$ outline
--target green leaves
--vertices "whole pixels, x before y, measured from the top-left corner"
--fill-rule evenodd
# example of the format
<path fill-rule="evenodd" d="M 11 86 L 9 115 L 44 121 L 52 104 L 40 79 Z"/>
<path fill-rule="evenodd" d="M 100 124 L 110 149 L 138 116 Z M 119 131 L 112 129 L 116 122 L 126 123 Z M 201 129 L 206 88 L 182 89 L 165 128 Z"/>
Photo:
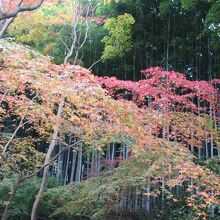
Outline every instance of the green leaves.
<path fill-rule="evenodd" d="M 132 15 L 126 13 L 123 15 L 121 15 L 116 18 L 112 18 L 108 19 L 104 26 L 105 29 L 109 31 L 109 36 L 105 36 L 101 41 L 105 43 L 105 48 L 102 57 L 103 63 L 104 61 L 112 59 L 116 57 L 121 57 L 131 50 L 132 46 L 131 35 L 131 30 L 132 26 L 135 22 L 135 21 Z"/>
<path fill-rule="evenodd" d="M 189 10 L 195 7 L 198 2 L 198 0 L 181 0 L 182 6 L 183 8 Z"/>
<path fill-rule="evenodd" d="M 18 219 L 16 218 L 25 219 L 30 219 L 30 216 L 29 216 L 35 196 L 40 186 L 41 179 L 39 178 L 34 178 L 23 182 L 17 191 L 14 198 L 12 208 L 11 206 L 10 213 L 10 219 Z M 10 178 L 5 178 L 1 181 L 0 182 L 0 211 L 8 201 L 7 202 L 8 197 L 8 193 L 10 192 L 13 185 L 16 180 L 17 176 L 15 175 Z M 57 187 L 58 186 L 58 182 L 54 179 L 53 178 L 49 178 L 48 187 L 49 188 Z M 51 205 L 47 203 L 47 208 Z M 43 210 L 43 207 L 40 209 Z"/>
<path fill-rule="evenodd" d="M 16 38 L 17 42 L 20 42 L 31 46 L 41 52 L 45 55 L 54 56 L 54 63 L 62 63 L 65 55 L 65 46 L 61 40 L 65 41 L 68 45 L 70 40 L 68 36 L 71 31 L 71 26 L 72 12 L 70 7 L 71 3 L 69 2 L 65 2 L 65 5 L 61 6 L 48 3 L 35 12 L 28 15 L 30 19 L 27 19 L 27 15 L 18 17 L 15 21 L 10 27 L 8 31 L 9 34 Z"/>

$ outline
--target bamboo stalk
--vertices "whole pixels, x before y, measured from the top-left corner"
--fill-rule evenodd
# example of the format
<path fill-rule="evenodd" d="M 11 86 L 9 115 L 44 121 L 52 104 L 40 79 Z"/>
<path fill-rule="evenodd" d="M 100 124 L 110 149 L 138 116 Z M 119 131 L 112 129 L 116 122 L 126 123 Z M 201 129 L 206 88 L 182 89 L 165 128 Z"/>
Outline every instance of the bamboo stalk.
<path fill-rule="evenodd" d="M 213 139 L 213 135 L 211 133 L 211 142 L 210 140 L 211 148 L 211 152 L 210 157 L 213 158 L 214 156 L 214 146 Z"/>
<path fill-rule="evenodd" d="M 68 180 L 68 173 L 69 163 L 70 153 L 70 149 L 69 147 L 67 154 L 67 158 L 65 170 L 64 184 L 65 186 Z"/>
<path fill-rule="evenodd" d="M 81 177 L 82 165 L 82 146 L 81 143 L 79 148 L 78 155 L 77 163 L 76 176 L 76 182 L 80 182 L 81 181 Z"/>
<path fill-rule="evenodd" d="M 72 165 L 71 169 L 72 167 L 71 172 L 70 182 L 73 182 L 74 181 L 74 177 L 76 164 L 76 160 L 77 152 L 75 151 L 73 151 L 73 155 L 72 162 L 71 167 Z"/>
<path fill-rule="evenodd" d="M 90 155 L 88 153 L 87 158 L 87 179 L 88 179 L 90 175 L 90 171 L 89 173 L 90 169 L 89 165 L 90 163 Z"/>
<path fill-rule="evenodd" d="M 98 165 L 97 172 L 99 173 L 100 172 L 101 158 L 101 153 L 102 152 L 98 151 Z"/>
<path fill-rule="evenodd" d="M 150 195 L 151 185 L 150 187 L 151 180 L 150 176 L 147 176 L 147 188 L 146 189 L 147 193 L 147 197 L 146 208 L 147 212 L 150 212 Z"/>

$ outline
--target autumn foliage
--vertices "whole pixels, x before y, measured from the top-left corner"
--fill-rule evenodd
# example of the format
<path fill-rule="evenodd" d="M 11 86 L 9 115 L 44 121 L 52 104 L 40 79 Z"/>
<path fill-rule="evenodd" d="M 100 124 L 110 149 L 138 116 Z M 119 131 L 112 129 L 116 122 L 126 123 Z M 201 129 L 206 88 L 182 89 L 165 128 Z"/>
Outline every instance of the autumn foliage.
<path fill-rule="evenodd" d="M 45 151 L 39 143 L 44 143 L 44 149 L 50 142 L 52 131 L 57 119 L 56 114 L 59 102 L 63 99 L 65 103 L 60 122 L 59 137 L 56 144 L 67 144 L 67 135 L 72 135 L 82 142 L 87 151 L 95 149 L 104 153 L 107 145 L 114 142 L 122 144 L 124 140 L 133 140 L 128 144 L 129 158 L 124 164 L 121 160 L 117 160 L 117 165 L 121 163 L 117 171 L 108 177 L 112 182 L 116 182 L 118 187 L 124 189 L 126 184 L 117 180 L 124 180 L 131 187 L 136 187 L 139 193 L 144 193 L 143 188 L 146 184 L 146 178 L 150 176 L 151 196 L 156 197 L 164 193 L 166 187 L 167 190 L 184 185 L 187 193 L 186 204 L 195 211 L 195 216 L 207 217 L 207 207 L 219 204 L 220 189 L 218 176 L 194 162 L 194 158 L 204 156 L 204 142 L 208 141 L 211 146 L 211 152 L 206 156 L 211 157 L 218 152 L 218 133 L 217 129 L 218 119 L 217 114 L 218 100 L 217 91 L 213 84 L 205 81 L 197 82 L 188 80 L 183 74 L 172 71 L 164 71 L 160 68 L 151 68 L 141 72 L 146 78 L 137 82 L 123 81 L 112 78 L 104 78 L 96 77 L 89 71 L 79 66 L 67 65 L 53 65 L 49 58 L 40 55 L 34 51 L 17 45 L 11 45 L 4 41 L 1 54 L 2 62 L 0 69 L 0 126 L 1 130 L 0 141 L 0 152 L 6 151 L 7 163 L 0 163 L 1 169 L 0 174 L 2 179 L 7 175 L 7 171 L 14 167 L 29 175 L 36 170 L 43 156 L 41 152 Z M 110 206 L 120 198 L 120 194 L 114 191 L 111 198 L 105 203 Z M 6 148 L 6 143 L 19 124 L 23 124 L 10 144 Z M 35 160 L 26 153 L 27 147 L 36 156 Z M 158 189 L 157 185 L 162 183 L 165 179 L 165 187 Z M 171 201 L 179 203 L 175 197 L 171 195 Z M 35 140 L 29 145 L 27 144 L 30 139 Z M 218 84 L 218 79 L 212 82 Z M 139 182 L 132 181 L 139 178 Z M 120 169 L 124 170 L 120 174 Z"/>
<path fill-rule="evenodd" d="M 177 72 L 171 71 L 165 71 L 158 67 L 154 67 L 146 70 L 142 71 L 143 76 L 144 74 L 145 79 L 137 82 L 117 80 L 115 77 L 109 78 L 105 78 L 98 79 L 103 86 L 116 98 L 124 98 L 128 97 L 134 101 L 140 106 L 147 106 L 155 108 L 158 107 L 162 109 L 172 110 L 179 111 L 201 111 L 207 113 L 209 107 L 216 108 L 218 91 L 216 89 L 213 85 L 218 80 L 212 80 L 213 84 L 206 81 L 193 81 L 187 80 L 185 75 Z M 198 106 L 198 102 L 199 104 L 203 103 L 203 106 Z M 197 103 L 195 99 L 199 100 Z"/>

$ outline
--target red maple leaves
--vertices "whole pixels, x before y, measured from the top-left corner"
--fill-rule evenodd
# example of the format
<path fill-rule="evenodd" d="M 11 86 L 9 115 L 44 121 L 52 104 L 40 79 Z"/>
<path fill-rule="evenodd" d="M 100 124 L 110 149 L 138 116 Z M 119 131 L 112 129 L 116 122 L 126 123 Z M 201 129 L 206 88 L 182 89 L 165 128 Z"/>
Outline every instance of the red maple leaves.
<path fill-rule="evenodd" d="M 184 74 L 172 71 L 165 71 L 158 67 L 154 67 L 142 71 L 146 79 L 136 82 L 119 80 L 114 77 L 109 78 L 107 77 L 102 78 L 98 78 L 99 83 L 116 99 L 127 99 L 132 100 L 140 106 L 148 106 L 161 109 L 174 110 L 195 111 L 193 112 L 202 111 L 207 112 L 211 105 L 213 109 L 216 108 L 218 90 L 214 87 L 213 83 L 219 83 L 220 80 L 213 80 L 212 82 L 202 81 L 192 81 L 188 80 Z"/>

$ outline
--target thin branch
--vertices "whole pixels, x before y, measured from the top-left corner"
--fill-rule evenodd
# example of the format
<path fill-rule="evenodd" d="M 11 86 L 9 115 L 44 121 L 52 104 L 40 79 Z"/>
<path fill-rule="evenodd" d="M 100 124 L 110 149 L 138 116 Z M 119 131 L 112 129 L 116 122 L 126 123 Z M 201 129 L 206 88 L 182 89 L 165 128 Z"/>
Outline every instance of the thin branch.
<path fill-rule="evenodd" d="M 9 146 L 16 135 L 19 129 L 23 127 L 23 126 L 29 122 L 30 121 L 23 122 L 25 118 L 27 111 L 28 113 L 29 108 L 30 107 L 28 107 L 25 112 L 25 113 L 21 119 L 18 126 L 15 130 L 11 137 L 8 141 L 4 147 L 2 154 L 2 155 L 6 155 L 5 154 Z M 32 99 L 33 102 L 34 100 L 34 99 L 38 97 L 39 93 L 37 93 Z"/>
<path fill-rule="evenodd" d="M 16 9 L 16 10 L 10 13 L 4 13 L 4 11 L 0 17 L 0 21 L 6 19 L 16 17 L 18 13 L 24 12 L 27 11 L 32 11 L 40 7 L 44 1 L 45 0 L 38 0 L 34 5 L 30 6 L 22 6 L 24 7 L 18 6 Z"/>
<path fill-rule="evenodd" d="M 88 33 L 90 28 L 90 23 L 88 21 L 88 17 L 91 6 L 91 2 L 90 2 L 87 7 L 87 10 L 86 15 L 84 21 L 86 24 L 86 30 L 84 38 L 82 43 L 80 44 L 82 31 L 81 29 L 79 37 L 78 39 L 79 39 L 78 41 L 80 45 L 78 48 L 77 47 L 76 54 L 74 60 L 74 64 L 76 64 L 76 60 L 77 61 L 80 49 L 82 49 L 82 48 L 84 45 L 88 37 Z"/>
<path fill-rule="evenodd" d="M 72 33 L 71 37 L 72 39 L 72 43 L 70 49 L 67 51 L 69 51 L 66 56 L 64 60 L 64 64 L 68 64 L 67 63 L 69 59 L 72 55 L 74 51 L 77 39 L 77 26 L 79 19 L 78 13 L 78 9 L 79 5 L 78 6 L 78 1 L 76 2 L 75 0 L 74 10 L 73 25 Z"/>
<path fill-rule="evenodd" d="M 62 42 L 68 51 L 69 53 L 70 51 L 70 50 L 68 46 L 62 38 L 61 36 L 60 38 L 61 42 Z"/>
<path fill-rule="evenodd" d="M 93 67 L 95 65 L 101 61 L 102 59 L 101 57 L 100 59 L 94 62 L 88 69 L 89 70 L 91 70 Z"/>
<path fill-rule="evenodd" d="M 4 147 L 2 154 L 2 155 L 6 155 L 5 154 L 10 144 L 16 135 L 19 129 L 24 126 L 24 125 L 28 123 L 28 121 L 27 121 L 23 123 L 24 117 L 20 120 L 20 121 L 18 126 L 14 132 L 9 140 Z"/>

